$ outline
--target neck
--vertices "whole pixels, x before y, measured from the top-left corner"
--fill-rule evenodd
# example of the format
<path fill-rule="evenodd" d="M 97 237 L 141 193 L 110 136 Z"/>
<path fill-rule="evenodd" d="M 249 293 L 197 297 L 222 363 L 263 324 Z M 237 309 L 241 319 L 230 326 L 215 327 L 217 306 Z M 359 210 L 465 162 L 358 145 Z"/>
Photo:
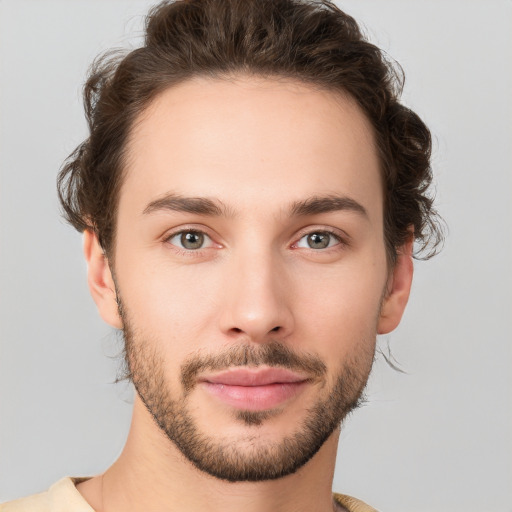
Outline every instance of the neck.
<path fill-rule="evenodd" d="M 233 483 L 215 478 L 195 468 L 166 437 L 157 426 L 140 400 L 136 396 L 132 423 L 127 442 L 119 459 L 103 474 L 79 485 L 78 490 L 97 512 L 149 512 L 156 511 L 163 512 L 207 510 L 211 512 L 228 512 L 235 511 L 254 512 L 264 510 L 272 510 L 276 512 L 305 511 L 333 512 L 332 483 L 339 431 L 332 434 L 315 456 L 295 473 L 279 479 L 260 482 L 245 482 Z"/>

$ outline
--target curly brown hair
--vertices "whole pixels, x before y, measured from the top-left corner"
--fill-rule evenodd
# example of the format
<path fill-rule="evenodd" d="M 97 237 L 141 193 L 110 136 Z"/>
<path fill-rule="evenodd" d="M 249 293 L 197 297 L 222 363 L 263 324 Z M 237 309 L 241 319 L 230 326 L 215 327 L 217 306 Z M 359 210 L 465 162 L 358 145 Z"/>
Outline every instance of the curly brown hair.
<path fill-rule="evenodd" d="M 429 192 L 432 176 L 430 164 L 431 150 L 431 133 L 419 116 L 399 102 L 404 80 L 402 70 L 364 37 L 356 21 L 328 0 L 178 0 L 165 1 L 153 8 L 147 16 L 144 46 L 129 52 L 110 52 L 94 61 L 84 89 L 84 100 L 90 135 L 67 159 L 58 176 L 58 192 L 66 219 L 78 230 L 94 229 L 107 256 L 113 257 L 116 215 L 127 140 L 134 121 L 158 94 L 171 86 L 197 76 L 220 78 L 242 73 L 266 77 L 284 77 L 329 90 L 346 92 L 353 97 L 372 124 L 381 163 L 384 195 L 384 232 L 388 257 L 393 263 L 398 248 L 410 238 L 412 228 L 417 245 L 416 255 L 432 256 L 442 241 L 442 229 Z"/>

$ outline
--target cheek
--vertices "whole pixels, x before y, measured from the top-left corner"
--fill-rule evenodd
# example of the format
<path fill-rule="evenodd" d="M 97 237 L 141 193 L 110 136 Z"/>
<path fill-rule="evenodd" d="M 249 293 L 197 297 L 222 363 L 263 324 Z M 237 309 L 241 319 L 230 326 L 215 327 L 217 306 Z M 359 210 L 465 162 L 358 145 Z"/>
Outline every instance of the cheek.
<path fill-rule="evenodd" d="M 141 257 L 126 258 L 122 261 L 118 261 L 121 296 L 134 326 L 150 340 L 154 340 L 161 345 L 160 350 L 173 353 L 173 358 L 180 360 L 199 347 L 195 343 L 202 338 L 201 333 L 205 324 L 214 321 L 216 298 L 210 291 L 221 288 L 216 283 L 216 275 L 212 272 L 199 272 L 191 265 L 178 268 L 161 261 L 145 259 Z"/>
<path fill-rule="evenodd" d="M 302 280 L 297 284 L 295 307 L 297 324 L 302 331 L 306 333 L 306 338 L 316 340 L 314 349 L 321 356 L 329 358 L 334 357 L 345 358 L 365 346 L 373 347 L 375 342 L 377 323 L 379 315 L 381 298 L 386 282 L 385 266 L 375 262 L 366 264 L 360 261 L 346 264 L 313 280 Z"/>

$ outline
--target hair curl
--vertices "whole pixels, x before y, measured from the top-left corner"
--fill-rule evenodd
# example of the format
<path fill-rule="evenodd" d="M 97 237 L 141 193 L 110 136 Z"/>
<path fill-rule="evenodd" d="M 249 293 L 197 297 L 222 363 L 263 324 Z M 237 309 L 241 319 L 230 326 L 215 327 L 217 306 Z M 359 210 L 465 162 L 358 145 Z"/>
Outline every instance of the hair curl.
<path fill-rule="evenodd" d="M 419 116 L 399 102 L 404 80 L 402 68 L 387 59 L 383 52 L 365 39 L 355 20 L 328 0 L 179 0 L 165 1 L 153 8 L 147 16 L 144 45 L 130 52 L 109 52 L 94 62 L 84 88 L 84 102 L 90 135 L 66 160 L 58 176 L 58 194 L 67 220 L 79 231 L 90 229 L 95 231 L 106 254 L 113 258 L 116 217 L 127 140 L 134 121 L 158 94 L 173 85 L 197 76 L 219 78 L 248 73 L 264 77 L 284 77 L 332 90 L 347 93 L 355 99 L 372 124 L 381 162 L 384 194 L 384 235 L 389 260 L 394 261 L 398 248 L 410 238 L 412 227 L 417 245 L 416 255 L 421 254 L 426 259 L 435 254 L 443 239 L 441 225 L 429 193 L 432 177 L 430 164 L 431 150 L 431 133 Z"/>

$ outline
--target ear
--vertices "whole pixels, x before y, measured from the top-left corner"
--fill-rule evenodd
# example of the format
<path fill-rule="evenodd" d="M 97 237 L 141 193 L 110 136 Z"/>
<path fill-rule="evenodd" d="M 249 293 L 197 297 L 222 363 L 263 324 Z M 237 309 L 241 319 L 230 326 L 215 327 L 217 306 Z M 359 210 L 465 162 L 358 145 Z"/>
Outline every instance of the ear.
<path fill-rule="evenodd" d="M 96 304 L 101 317 L 106 323 L 115 328 L 122 329 L 123 325 L 118 310 L 115 286 L 107 258 L 99 242 L 96 234 L 89 229 L 84 232 L 83 248 L 88 267 L 88 283 L 91 295 Z"/>
<path fill-rule="evenodd" d="M 386 294 L 383 300 L 377 330 L 378 334 L 387 334 L 396 328 L 399 324 L 408 301 L 412 282 L 413 272 L 412 249 L 414 237 L 411 235 L 410 239 L 398 250 L 397 259 L 388 279 Z"/>

